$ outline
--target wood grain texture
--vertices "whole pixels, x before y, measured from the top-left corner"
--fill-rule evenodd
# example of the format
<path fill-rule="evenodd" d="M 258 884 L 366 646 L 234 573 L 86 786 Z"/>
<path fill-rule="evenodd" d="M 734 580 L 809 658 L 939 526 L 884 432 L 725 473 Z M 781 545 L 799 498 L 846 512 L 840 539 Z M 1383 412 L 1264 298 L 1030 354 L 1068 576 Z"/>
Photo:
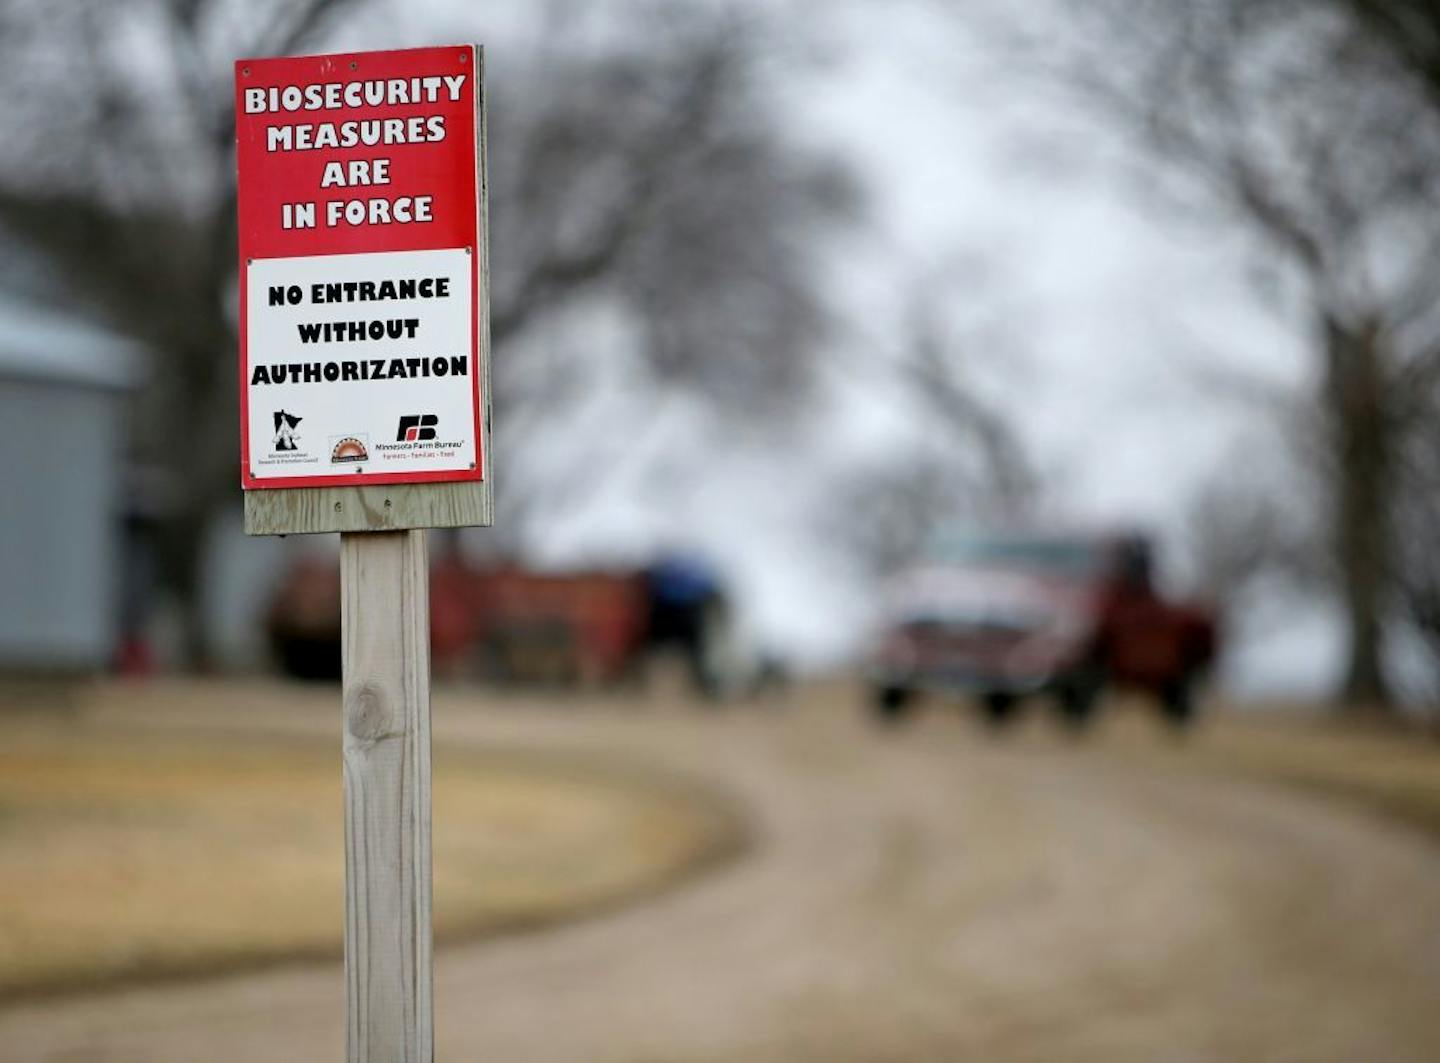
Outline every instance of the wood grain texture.
<path fill-rule="evenodd" d="M 430 722 L 427 558 L 425 531 L 342 535 L 343 740 L 346 864 L 345 966 L 347 993 L 347 1060 L 351 1063 L 430 1063 L 433 1059 Z"/>
<path fill-rule="evenodd" d="M 477 227 L 480 244 L 477 266 L 478 274 L 476 313 L 480 315 L 477 347 L 483 407 L 481 421 L 484 485 L 484 497 L 479 501 L 484 519 L 473 523 L 489 527 L 494 522 L 493 501 L 494 494 L 495 458 L 492 441 L 493 397 L 491 365 L 490 276 L 490 248 L 488 214 L 489 205 L 487 95 L 485 87 L 485 51 L 482 45 L 476 48 L 476 90 L 477 112 L 475 125 L 477 141 Z"/>
<path fill-rule="evenodd" d="M 245 491 L 245 533 L 251 535 L 273 535 L 489 526 L 494 523 L 493 494 L 495 459 L 492 443 L 493 406 L 490 359 L 488 135 L 483 46 L 476 49 L 476 133 L 479 247 L 476 307 L 478 340 L 476 353 L 482 400 L 480 427 L 485 480 L 459 483 L 275 489 L 257 489 Z"/>
<path fill-rule="evenodd" d="M 455 483 L 251 490 L 245 492 L 245 532 L 250 535 L 299 534 L 334 532 L 385 532 L 424 528 L 448 528 L 491 525 L 493 521 L 493 497 L 488 483 L 476 481 Z"/>

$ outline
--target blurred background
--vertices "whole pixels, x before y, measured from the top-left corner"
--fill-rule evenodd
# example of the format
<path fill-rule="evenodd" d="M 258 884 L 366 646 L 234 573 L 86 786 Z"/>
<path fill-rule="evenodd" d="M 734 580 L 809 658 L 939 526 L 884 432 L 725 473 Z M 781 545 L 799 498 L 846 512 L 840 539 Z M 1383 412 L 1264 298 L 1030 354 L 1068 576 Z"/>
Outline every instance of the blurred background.
<path fill-rule="evenodd" d="M 81 705 L 118 704 L 180 727 L 189 705 L 302 704 L 328 707 L 326 690 L 290 692 L 270 679 L 338 679 L 339 580 L 335 537 L 244 538 L 238 468 L 232 61 L 238 57 L 481 41 L 487 49 L 497 525 L 431 536 L 433 667 L 457 705 L 537 690 L 547 705 L 654 701 L 653 650 L 679 647 L 682 687 L 714 702 L 749 696 L 819 719 L 897 719 L 923 691 L 972 694 L 998 723 L 1023 694 L 1047 692 L 1082 723 L 1110 679 L 1147 691 L 1181 724 L 1203 703 L 1222 716 L 1270 707 L 1291 729 L 1220 733 L 1225 749 L 1272 750 L 1290 776 L 1356 761 L 1355 747 L 1303 745 L 1360 726 L 1377 770 L 1353 787 L 1434 827 L 1440 795 L 1433 743 L 1440 683 L 1440 115 L 1440 7 L 1428 0 L 831 1 L 431 0 L 3 0 L 0 10 L 0 412 L 9 426 L 0 553 L 0 666 L 9 679 L 86 679 Z M 1333 1031 L 1310 1058 L 1421 1058 L 1438 1043 L 1402 1022 L 1386 1055 Z M 1406 981 L 1389 1002 L 1433 995 L 1435 904 L 1407 891 L 1402 907 L 1426 923 L 1395 938 L 1429 942 L 1430 981 Z M 12 779 L 61 773 L 43 736 L 10 766 Z M 845 739 L 881 757 L 922 756 L 865 729 Z M 771 1043 L 775 1058 L 829 1058 L 820 1040 Z M 1015 778 L 1057 778 L 1045 745 Z M 1160 1058 L 1106 1040 L 1094 1058 Z M 953 1058 L 938 1032 L 912 1058 Z M 859 1036 L 856 1058 L 903 1058 Z M 44 950 L 12 927 L 11 958 Z M 34 687 L 7 684 L 6 702 L 31 707 Z M 962 754 L 984 778 L 986 746 Z M 1323 721 L 1301 732 L 1297 708 Z"/>
<path fill-rule="evenodd" d="M 479 38 L 489 46 L 499 523 L 444 542 L 458 560 L 544 572 L 642 568 L 667 555 L 702 556 L 726 586 L 751 639 L 769 655 L 806 669 L 842 663 L 866 643 L 878 578 L 943 526 L 1142 531 L 1156 541 L 1164 580 L 1225 610 L 1227 687 L 1387 706 L 1432 700 L 1437 678 L 1437 572 L 1426 541 L 1437 500 L 1433 201 L 1437 183 L 1425 129 L 1436 120 L 1428 6 L 1404 3 L 1106 6 L 845 3 L 818 12 L 790 4 L 425 4 L 403 14 L 381 2 L 42 4 L 11 0 L 0 24 L 9 92 L 0 162 L 5 400 L 23 456 L 8 474 L 20 493 L 45 492 L 6 521 L 5 596 L 15 596 L 0 654 L 18 668 L 257 669 L 273 662 L 261 619 L 299 556 L 333 554 L 333 542 L 245 541 L 237 531 L 233 134 L 226 63 L 234 56 Z"/>

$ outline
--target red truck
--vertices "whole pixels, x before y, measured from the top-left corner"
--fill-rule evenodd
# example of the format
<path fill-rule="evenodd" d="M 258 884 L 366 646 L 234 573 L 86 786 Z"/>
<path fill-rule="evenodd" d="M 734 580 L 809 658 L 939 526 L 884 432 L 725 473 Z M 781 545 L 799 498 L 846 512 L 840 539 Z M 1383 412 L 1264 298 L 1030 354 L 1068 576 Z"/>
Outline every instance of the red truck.
<path fill-rule="evenodd" d="M 1217 652 L 1217 625 L 1213 612 L 1204 606 L 1165 601 L 1153 587 L 1151 545 L 1143 535 L 952 535 L 939 537 L 918 563 L 897 574 L 887 588 L 883 631 L 870 666 L 874 713 L 891 723 L 906 717 L 921 692 L 973 695 L 994 724 L 1010 719 L 1023 696 L 1050 695 L 1065 720 L 1078 728 L 1090 720 L 1102 691 L 1111 685 L 1138 688 L 1153 694 L 1168 720 L 1181 727 L 1193 716 L 1195 687 Z"/>

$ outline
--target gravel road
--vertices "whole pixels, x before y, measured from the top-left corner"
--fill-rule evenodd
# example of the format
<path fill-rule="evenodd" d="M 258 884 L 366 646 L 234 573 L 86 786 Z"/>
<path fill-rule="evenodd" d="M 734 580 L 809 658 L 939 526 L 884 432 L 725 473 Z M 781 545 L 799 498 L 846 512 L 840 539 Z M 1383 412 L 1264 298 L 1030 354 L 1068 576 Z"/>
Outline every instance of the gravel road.
<path fill-rule="evenodd" d="M 1170 759 L 1119 755 L 1104 742 L 1079 746 L 1033 729 L 994 742 L 950 714 L 935 714 L 894 735 L 877 734 L 857 716 L 853 692 L 836 688 L 772 712 L 757 706 L 717 713 L 663 706 L 483 706 L 471 696 L 447 693 L 436 700 L 437 758 L 458 745 L 553 750 L 624 764 L 663 765 L 728 793 L 753 823 L 754 847 L 739 860 L 637 907 L 546 931 L 443 949 L 436 956 L 438 1058 L 451 1061 L 888 1061 L 911 1060 L 1415 1061 L 1440 1059 L 1440 845 L 1406 828 L 1288 788 L 1166 768 Z M 334 966 L 312 966 L 182 986 L 159 986 L 14 1006 L 0 1014 L 0 1060 L 216 1062 L 343 1059 L 342 980 Z M 273 727 L 334 726 L 276 716 Z"/>

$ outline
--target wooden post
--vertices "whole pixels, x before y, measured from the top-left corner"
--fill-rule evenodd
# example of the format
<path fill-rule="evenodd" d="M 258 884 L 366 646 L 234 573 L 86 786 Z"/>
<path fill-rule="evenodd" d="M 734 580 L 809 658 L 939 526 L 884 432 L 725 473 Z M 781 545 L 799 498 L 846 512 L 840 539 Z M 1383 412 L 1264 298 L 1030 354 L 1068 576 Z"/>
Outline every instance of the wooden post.
<path fill-rule="evenodd" d="M 342 534 L 343 734 L 346 868 L 345 966 L 347 993 L 347 1060 L 351 1063 L 433 1063 L 433 1039 L 430 809 L 431 805 L 428 584 L 425 530 Z"/>

